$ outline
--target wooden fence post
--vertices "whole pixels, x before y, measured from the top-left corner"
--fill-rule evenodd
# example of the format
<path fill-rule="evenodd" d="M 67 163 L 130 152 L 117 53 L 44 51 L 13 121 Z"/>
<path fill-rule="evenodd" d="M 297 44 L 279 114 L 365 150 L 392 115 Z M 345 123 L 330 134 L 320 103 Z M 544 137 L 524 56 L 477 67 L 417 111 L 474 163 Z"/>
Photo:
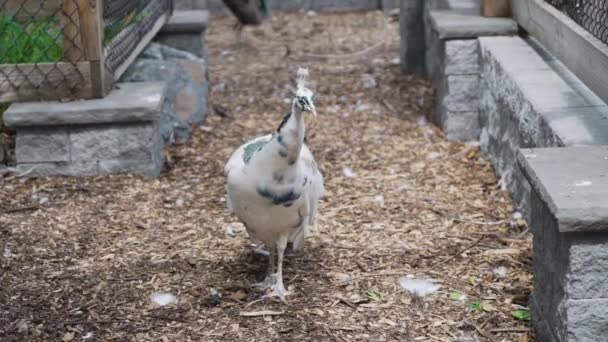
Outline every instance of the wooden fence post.
<path fill-rule="evenodd" d="M 92 85 L 93 97 L 104 97 L 107 89 L 106 82 L 111 81 L 106 79 L 103 49 L 103 7 L 102 0 L 73 0 L 78 2 L 80 25 L 80 29 L 82 40 L 82 47 L 85 59 L 90 63 L 90 70 Z"/>

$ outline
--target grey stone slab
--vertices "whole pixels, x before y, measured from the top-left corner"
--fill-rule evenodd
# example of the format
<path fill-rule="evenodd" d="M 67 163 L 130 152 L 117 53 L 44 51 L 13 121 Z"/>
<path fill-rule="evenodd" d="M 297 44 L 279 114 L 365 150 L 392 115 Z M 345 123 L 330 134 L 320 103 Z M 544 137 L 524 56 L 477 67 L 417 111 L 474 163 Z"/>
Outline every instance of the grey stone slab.
<path fill-rule="evenodd" d="M 205 10 L 175 10 L 167 23 L 161 28 L 160 33 L 195 33 L 202 34 L 207 29 L 209 21 L 209 11 Z"/>
<path fill-rule="evenodd" d="M 16 140 L 16 157 L 18 163 L 25 163 L 36 162 L 34 163 L 51 162 L 70 161 L 70 149 L 69 132 L 68 127 L 31 127 L 18 129 Z"/>
<path fill-rule="evenodd" d="M 465 40 L 449 40 L 445 41 L 445 50 L 444 73 L 448 75 L 467 74 L 479 74 L 480 70 L 479 59 L 479 45 L 477 39 L 469 39 Z"/>
<path fill-rule="evenodd" d="M 102 99 L 85 100 L 61 103 L 57 102 L 44 102 L 14 103 L 4 114 L 4 122 L 6 126 L 11 127 L 86 124 L 144 121 L 153 121 L 158 119 L 165 92 L 165 84 L 161 82 L 147 82 L 145 83 L 119 83 L 113 91 L 106 97 Z"/>
<path fill-rule="evenodd" d="M 559 231 L 563 232 L 580 231 L 608 231 L 608 146 L 578 146 L 576 147 L 529 149 L 522 149 L 518 156 L 519 164 L 528 179 L 559 223 Z"/>
<path fill-rule="evenodd" d="M 492 18 L 482 17 L 481 15 L 465 11 L 449 10 L 435 10 L 430 12 L 431 23 L 435 31 L 437 31 L 441 39 L 454 39 L 473 38 L 485 36 L 496 36 L 513 35 L 517 34 L 517 26 L 516 22 L 509 18 Z"/>
<path fill-rule="evenodd" d="M 155 124 L 134 124 L 106 125 L 100 125 L 72 128 L 70 135 L 71 148 L 72 152 L 72 161 L 77 162 L 92 161 L 115 160 L 147 160 L 149 164 L 153 157 L 154 148 L 156 143 L 155 136 Z"/>
<path fill-rule="evenodd" d="M 272 6 L 272 10 L 277 11 L 294 12 L 304 10 L 308 10 L 313 8 L 313 0 L 294 0 L 286 1 L 276 0 L 271 2 Z"/>
<path fill-rule="evenodd" d="M 608 145 L 608 106 L 600 107 L 587 107 L 569 108 L 541 113 L 544 119 L 552 132 L 559 138 L 559 145 L 573 146 L 584 145 Z"/>

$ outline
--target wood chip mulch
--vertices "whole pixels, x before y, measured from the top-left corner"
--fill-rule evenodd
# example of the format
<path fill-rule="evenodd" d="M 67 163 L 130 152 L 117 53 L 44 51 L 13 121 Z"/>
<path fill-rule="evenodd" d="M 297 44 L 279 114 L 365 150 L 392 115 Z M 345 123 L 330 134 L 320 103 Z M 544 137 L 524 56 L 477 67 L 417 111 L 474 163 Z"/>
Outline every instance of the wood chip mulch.
<path fill-rule="evenodd" d="M 429 82 L 421 77 L 401 74 L 397 63 L 398 51 L 397 23 L 378 12 L 352 14 L 277 14 L 262 27 L 246 29 L 240 46 L 232 30 L 233 18 L 214 18 L 207 36 L 210 56 L 211 100 L 209 116 L 187 143 L 168 148 L 169 168 L 158 181 L 128 174 L 80 179 L 57 177 L 33 180 L 9 175 L 0 179 L 0 340 L 5 341 L 515 341 L 532 341 L 529 322 L 516 319 L 511 312 L 526 309 L 531 286 L 531 239 L 524 222 L 515 215 L 510 196 L 501 189 L 491 167 L 475 145 L 449 142 L 423 118 L 433 107 Z M 264 277 L 266 258 L 254 254 L 244 228 L 225 208 L 223 167 L 233 149 L 251 137 L 273 131 L 289 108 L 294 74 L 298 66 L 308 66 L 317 96 L 319 117 L 307 122 L 307 141 L 325 173 L 327 196 L 321 206 L 320 219 L 302 254 L 286 258 L 286 284 L 293 293 L 286 304 L 262 298 L 250 285 Z M 440 290 L 425 297 L 414 297 L 400 286 L 399 280 L 406 276 L 434 279 Z M 178 302 L 161 307 L 150 300 L 153 293 L 171 293 Z"/>

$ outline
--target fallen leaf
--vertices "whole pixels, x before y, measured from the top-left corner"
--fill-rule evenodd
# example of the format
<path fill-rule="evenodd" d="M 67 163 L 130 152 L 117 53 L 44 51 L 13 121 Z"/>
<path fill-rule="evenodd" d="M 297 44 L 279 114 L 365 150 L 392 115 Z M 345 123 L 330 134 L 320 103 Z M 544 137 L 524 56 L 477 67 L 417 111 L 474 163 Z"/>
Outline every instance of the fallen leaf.
<path fill-rule="evenodd" d="M 68 342 L 73 340 L 74 338 L 74 333 L 70 332 L 67 332 L 67 333 L 63 335 L 62 340 L 64 342 Z"/>
<path fill-rule="evenodd" d="M 514 318 L 518 320 L 522 320 L 529 321 L 530 319 L 530 314 L 529 310 L 525 309 L 519 309 L 521 310 L 516 310 L 511 312 L 511 314 Z"/>

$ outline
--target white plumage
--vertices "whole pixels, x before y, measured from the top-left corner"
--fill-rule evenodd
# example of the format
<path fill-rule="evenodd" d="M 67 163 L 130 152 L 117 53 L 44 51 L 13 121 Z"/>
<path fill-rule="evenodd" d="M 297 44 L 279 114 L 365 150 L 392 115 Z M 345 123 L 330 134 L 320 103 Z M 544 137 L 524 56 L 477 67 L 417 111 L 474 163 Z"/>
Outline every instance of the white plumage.
<path fill-rule="evenodd" d="M 268 277 L 258 286 L 273 289 L 269 296 L 278 296 L 283 300 L 287 294 L 282 279 L 282 263 L 287 242 L 292 242 L 294 251 L 302 249 L 318 210 L 318 201 L 324 194 L 323 177 L 311 152 L 304 143 L 305 131 L 303 112 L 311 112 L 316 116 L 313 93 L 305 86 L 307 70 L 301 68 L 298 72 L 297 92 L 292 104 L 291 113 L 287 115 L 275 133 L 253 139 L 238 148 L 232 155 L 225 167 L 225 174 L 227 178 L 228 207 L 244 223 L 251 238 L 262 243 L 269 248 L 269 264 Z M 274 260 L 278 253 L 278 264 L 275 272 Z"/>

